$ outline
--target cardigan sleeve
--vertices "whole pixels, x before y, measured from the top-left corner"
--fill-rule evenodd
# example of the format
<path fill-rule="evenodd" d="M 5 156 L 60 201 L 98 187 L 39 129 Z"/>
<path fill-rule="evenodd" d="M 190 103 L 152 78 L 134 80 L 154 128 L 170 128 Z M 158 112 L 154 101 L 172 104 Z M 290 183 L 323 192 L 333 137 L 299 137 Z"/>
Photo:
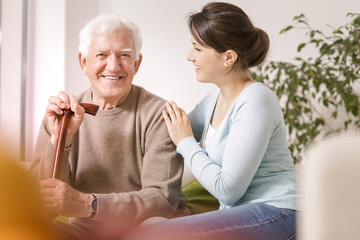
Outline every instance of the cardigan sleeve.
<path fill-rule="evenodd" d="M 198 105 L 197 105 L 194 110 L 191 111 L 188 115 L 191 125 L 192 130 L 195 138 L 197 141 L 200 141 L 203 131 L 204 127 L 204 114 L 202 111 L 198 110 L 202 108 Z"/>
<path fill-rule="evenodd" d="M 221 123 L 227 125 L 221 129 L 227 129 L 222 134 L 219 144 L 212 144 L 214 147 L 225 146 L 217 151 L 223 150 L 221 165 L 219 162 L 209 158 L 208 152 L 200 147 L 192 137 L 188 137 L 179 143 L 177 151 L 182 154 L 194 175 L 207 190 L 221 202 L 227 205 L 233 205 L 244 195 L 260 165 L 279 117 L 276 110 L 279 106 L 277 100 L 269 90 L 263 91 L 261 87 L 260 90 L 250 91 L 246 91 L 233 106 L 227 121 Z M 222 146 L 221 141 L 227 141 Z"/>

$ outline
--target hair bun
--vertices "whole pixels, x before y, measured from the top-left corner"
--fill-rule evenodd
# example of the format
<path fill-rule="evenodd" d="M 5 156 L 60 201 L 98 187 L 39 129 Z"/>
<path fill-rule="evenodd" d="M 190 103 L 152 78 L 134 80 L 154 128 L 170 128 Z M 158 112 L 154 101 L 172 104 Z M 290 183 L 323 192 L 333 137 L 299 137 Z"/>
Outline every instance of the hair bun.
<path fill-rule="evenodd" d="M 254 41 L 252 49 L 249 51 L 248 56 L 248 68 L 253 67 L 258 65 L 262 63 L 265 59 L 269 49 L 270 40 L 266 32 L 259 28 L 255 28 L 256 34 L 257 36 L 256 41 Z"/>

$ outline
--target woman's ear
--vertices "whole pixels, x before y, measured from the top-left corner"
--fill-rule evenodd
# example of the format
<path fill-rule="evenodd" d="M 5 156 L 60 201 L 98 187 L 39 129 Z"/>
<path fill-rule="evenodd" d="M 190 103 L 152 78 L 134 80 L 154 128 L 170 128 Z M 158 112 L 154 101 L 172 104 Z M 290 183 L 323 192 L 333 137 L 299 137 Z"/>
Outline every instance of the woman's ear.
<path fill-rule="evenodd" d="M 231 66 L 235 63 L 238 57 L 238 55 L 235 51 L 231 50 L 227 50 L 225 53 L 224 58 L 224 64 L 226 67 Z"/>

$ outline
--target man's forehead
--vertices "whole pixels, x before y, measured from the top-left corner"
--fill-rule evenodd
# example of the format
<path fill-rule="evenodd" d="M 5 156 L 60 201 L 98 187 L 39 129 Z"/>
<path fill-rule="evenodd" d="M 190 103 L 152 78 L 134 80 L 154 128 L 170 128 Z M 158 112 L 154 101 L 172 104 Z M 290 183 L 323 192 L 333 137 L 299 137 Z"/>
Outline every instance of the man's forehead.
<path fill-rule="evenodd" d="M 134 37 L 132 33 L 127 29 L 117 29 L 117 30 L 105 32 L 99 32 L 97 31 L 93 32 L 91 39 L 91 41 L 97 40 L 98 41 L 105 41 L 116 38 L 116 39 L 120 39 L 123 41 L 127 41 L 131 42 L 134 41 Z"/>
<path fill-rule="evenodd" d="M 135 52 L 134 47 L 134 41 L 132 37 L 132 36 L 127 35 L 129 34 L 125 31 L 113 31 L 115 32 L 103 33 L 94 33 L 92 37 L 90 47 L 95 50 L 97 51 L 102 50 L 106 51 L 109 50 L 113 50 L 118 49 L 115 51 L 120 52 L 120 51 L 125 52 Z"/>

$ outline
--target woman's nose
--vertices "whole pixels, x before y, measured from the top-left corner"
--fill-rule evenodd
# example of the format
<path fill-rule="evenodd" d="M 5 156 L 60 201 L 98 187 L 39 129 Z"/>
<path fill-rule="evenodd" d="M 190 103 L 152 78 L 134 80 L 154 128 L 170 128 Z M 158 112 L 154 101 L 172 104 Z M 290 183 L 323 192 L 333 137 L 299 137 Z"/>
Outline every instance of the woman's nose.
<path fill-rule="evenodd" d="M 194 61 L 193 52 L 194 51 L 190 50 L 189 51 L 187 55 L 187 60 L 190 61 Z"/>

